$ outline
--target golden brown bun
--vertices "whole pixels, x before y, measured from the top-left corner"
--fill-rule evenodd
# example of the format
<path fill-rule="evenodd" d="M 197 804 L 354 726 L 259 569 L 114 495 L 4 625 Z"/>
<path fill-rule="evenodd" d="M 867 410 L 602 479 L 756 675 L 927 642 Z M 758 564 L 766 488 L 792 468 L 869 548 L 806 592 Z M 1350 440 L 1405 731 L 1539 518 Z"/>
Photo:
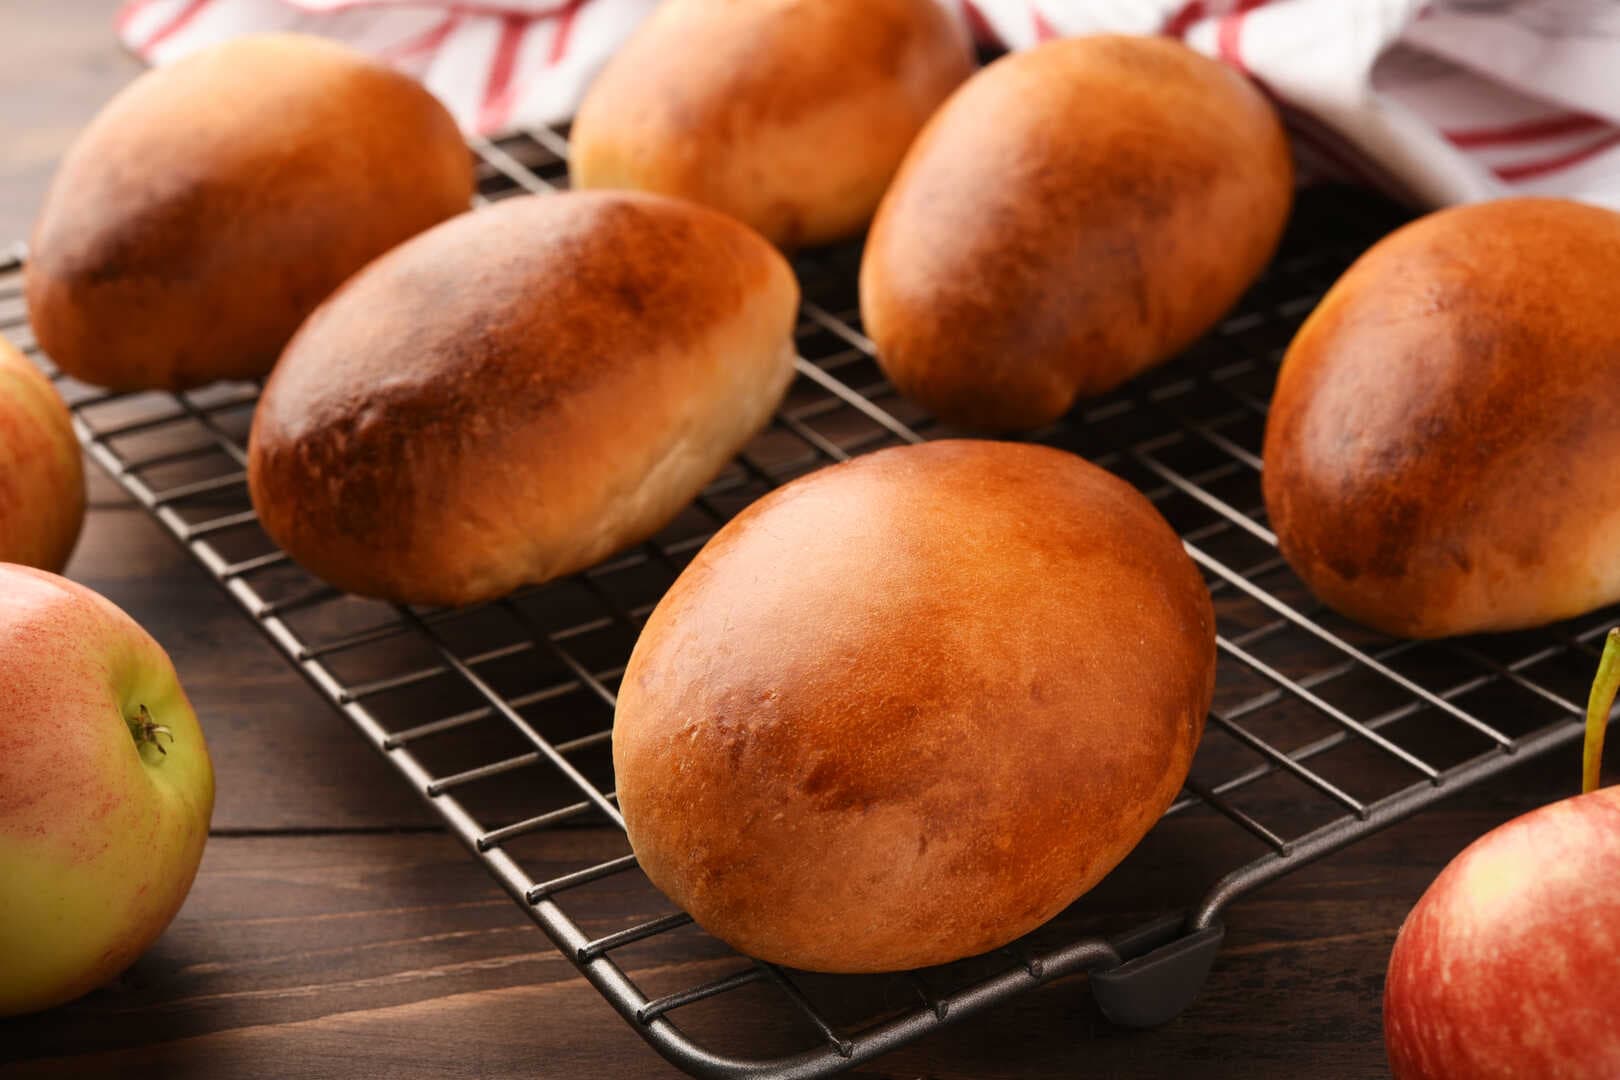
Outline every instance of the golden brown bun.
<path fill-rule="evenodd" d="M 949 441 L 878 452 L 797 480 L 749 507 L 711 540 L 653 611 L 620 686 L 612 743 L 619 799 L 636 857 L 651 880 L 709 931 L 750 956 L 817 971 L 880 971 L 935 964 L 1000 946 L 1055 915 L 1115 866 L 1166 809 L 1184 781 L 1213 692 L 1214 620 L 1208 591 L 1171 530 L 1140 493 L 1074 455 L 1035 445 Z"/>
<path fill-rule="evenodd" d="M 638 188 L 691 199 L 736 216 L 782 247 L 816 244 L 856 233 L 866 225 L 910 142 L 931 113 L 973 69 L 966 36 L 935 0 L 665 0 L 593 83 L 571 131 L 571 179 L 576 188 Z"/>
<path fill-rule="evenodd" d="M 1324 602 L 1369 626 L 1406 637 L 1430 637 L 1535 626 L 1620 600 L 1620 214 L 1563 200 L 1521 198 L 1455 208 L 1425 217 L 1380 241 L 1337 282 L 1298 333 L 1285 358 L 1269 415 L 1264 452 L 1263 494 L 1286 559 Z"/>
<path fill-rule="evenodd" d="M 792 375 L 791 330 L 797 302 L 797 284 L 782 257 L 744 225 L 698 206 L 632 192 L 513 198 L 438 226 L 376 261 L 312 314 L 275 368 L 258 406 L 250 441 L 249 483 L 262 525 L 287 552 L 313 572 L 347 591 L 411 603 L 466 604 L 582 568 L 661 529 L 768 419 Z"/>
<path fill-rule="evenodd" d="M 467 208 L 473 187 L 470 157 L 448 112 L 418 83 L 337 44 L 312 37 L 279 34 L 237 38 L 141 76 L 107 105 L 70 150 L 54 178 L 32 233 L 26 285 L 30 318 L 40 344 L 59 366 L 82 380 L 115 389 L 184 388 L 218 379 L 262 376 L 305 316 L 350 274 L 398 242 Z"/>
<path fill-rule="evenodd" d="M 973 78 L 941 108 L 910 150 L 874 221 L 861 270 L 861 309 L 884 369 L 898 388 L 949 422 L 984 429 L 1030 428 L 1055 420 L 1079 398 L 1103 392 L 1172 355 L 1208 329 L 1252 281 L 1274 250 L 1291 203 L 1292 177 L 1287 141 L 1272 107 L 1241 75 L 1172 41 L 1135 37 L 1096 36 L 1058 40 L 996 61 Z"/>
<path fill-rule="evenodd" d="M 8 342 L 0 338 L 0 562 L 17 563 L 59 573 L 71 555 L 84 520 L 86 504 L 82 457 L 67 407 L 48 378 Z"/>

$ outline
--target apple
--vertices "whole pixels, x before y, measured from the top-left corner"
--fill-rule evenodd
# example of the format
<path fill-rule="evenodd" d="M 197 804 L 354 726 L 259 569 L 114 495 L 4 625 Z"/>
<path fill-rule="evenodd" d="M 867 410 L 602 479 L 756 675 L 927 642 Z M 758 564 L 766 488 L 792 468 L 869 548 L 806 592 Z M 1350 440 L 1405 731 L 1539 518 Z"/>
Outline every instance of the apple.
<path fill-rule="evenodd" d="M 66 406 L 48 379 L 15 348 L 0 338 L 0 562 L 15 562 L 55 571 L 63 569 L 73 549 L 85 516 L 85 487 L 82 459 Z"/>
<path fill-rule="evenodd" d="M 212 767 L 200 727 L 166 653 L 135 621 L 110 602 L 84 587 L 38 569 L 0 563 L 0 1016 L 32 1012 L 71 1000 L 111 980 L 138 957 L 168 925 L 190 890 L 206 841 L 214 794 Z"/>
<path fill-rule="evenodd" d="M 1390 960 L 1384 996 L 1384 1042 L 1397 1080 L 1489 1080 L 1493 1078 L 1620 1078 L 1620 786 L 1595 790 L 1602 737 L 1620 682 L 1620 631 L 1611 632 L 1588 708 L 1585 794 L 1543 806 L 1482 836 L 1453 860 L 1424 893 L 1400 930 Z"/>

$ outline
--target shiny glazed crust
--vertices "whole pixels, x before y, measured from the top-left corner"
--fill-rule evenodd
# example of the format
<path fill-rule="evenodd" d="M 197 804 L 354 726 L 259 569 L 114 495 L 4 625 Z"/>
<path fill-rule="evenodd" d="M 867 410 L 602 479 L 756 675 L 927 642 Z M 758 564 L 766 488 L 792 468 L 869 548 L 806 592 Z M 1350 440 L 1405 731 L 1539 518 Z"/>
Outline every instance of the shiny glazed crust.
<path fill-rule="evenodd" d="M 875 453 L 807 476 L 760 500 L 716 534 L 649 617 L 620 687 L 613 745 L 619 799 L 636 856 L 652 881 L 713 934 L 752 956 L 817 971 L 878 971 L 935 964 L 1000 946 L 1053 916 L 1117 865 L 1169 804 L 1186 775 L 1212 695 L 1214 619 L 1207 589 L 1171 530 L 1134 488 L 1072 455 L 1036 445 L 947 441 Z"/>
<path fill-rule="evenodd" d="M 799 293 L 786 261 L 756 234 L 716 212 L 660 197 L 630 193 L 573 193 L 510 199 L 442 224 L 374 262 L 312 315 L 279 361 L 259 403 L 250 440 L 249 485 L 264 529 L 306 568 L 348 591 L 405 602 L 465 604 L 577 570 L 653 533 L 678 512 L 767 420 L 792 376 L 791 329 Z"/>
<path fill-rule="evenodd" d="M 25 279 L 30 317 L 39 341 L 55 362 L 81 380 L 120 390 L 191 387 L 218 379 L 263 376 L 304 317 L 350 274 L 400 241 L 467 208 L 474 187 L 470 156 L 448 112 L 416 81 L 330 41 L 295 35 L 272 34 L 237 38 L 141 76 L 108 104 L 69 151 L 51 184 L 32 235 Z"/>
<path fill-rule="evenodd" d="M 1168 40 L 1104 35 L 1059 40 L 997 60 L 969 81 L 935 115 L 909 152 L 874 221 L 861 270 L 861 307 L 884 369 L 900 390 L 950 422 L 981 429 L 1028 429 L 1057 419 L 1079 398 L 1101 393 L 1174 354 L 1213 325 L 1257 275 L 1274 250 L 1292 202 L 1292 169 L 1285 135 L 1269 103 L 1240 73 Z"/>
<path fill-rule="evenodd" d="M 571 177 L 576 188 L 633 188 L 684 197 L 732 214 L 784 248 L 821 243 L 856 233 L 867 224 L 906 149 L 931 113 L 971 72 L 973 64 L 966 36 L 935 0 L 667 0 L 653 14 L 592 85 L 571 132 Z"/>
<path fill-rule="evenodd" d="M 1430 637 L 1535 626 L 1620 600 L 1620 214 L 1563 200 L 1524 198 L 1454 208 L 1425 217 L 1382 240 L 1342 277 L 1303 326 L 1288 351 L 1270 410 L 1264 453 L 1264 500 L 1285 557 L 1321 599 L 1356 620 L 1399 636 Z"/>

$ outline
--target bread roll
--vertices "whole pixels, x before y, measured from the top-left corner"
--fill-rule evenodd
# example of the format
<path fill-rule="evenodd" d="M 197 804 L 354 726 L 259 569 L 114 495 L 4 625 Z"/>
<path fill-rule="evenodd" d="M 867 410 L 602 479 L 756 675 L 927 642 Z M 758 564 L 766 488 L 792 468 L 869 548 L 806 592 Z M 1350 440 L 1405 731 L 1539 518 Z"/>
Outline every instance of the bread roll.
<path fill-rule="evenodd" d="M 997 60 L 972 79 L 941 108 L 910 150 L 873 223 L 860 274 L 861 309 L 884 370 L 899 390 L 951 423 L 983 429 L 1031 428 L 1055 420 L 1082 397 L 1099 394 L 1171 356 L 1203 333 L 1231 306 L 1269 259 L 1291 203 L 1292 177 L 1287 141 L 1272 107 L 1239 73 L 1166 39 L 1096 36 L 1058 40 Z"/>
<path fill-rule="evenodd" d="M 736 216 L 782 247 L 824 243 L 864 229 L 909 143 L 932 112 L 973 69 L 967 37 L 935 0 L 665 0 L 592 85 L 571 131 L 571 180 L 576 188 L 633 188 L 685 197 Z"/>
<path fill-rule="evenodd" d="M 1377 243 L 1337 282 L 1298 333 L 1286 356 L 1269 414 L 1264 451 L 1264 493 L 1270 519 L 1288 562 L 1323 601 L 1360 622 L 1392 634 L 1423 638 L 1542 625 L 1620 600 L 1620 214 L 1563 200 L 1524 198 L 1460 207 L 1425 217 Z"/>
<path fill-rule="evenodd" d="M 347 276 L 400 241 L 467 208 L 473 187 L 470 157 L 448 112 L 415 81 L 327 40 L 277 34 L 237 38 L 141 76 L 107 105 L 70 150 L 54 178 L 33 231 L 26 274 L 27 303 L 38 341 L 57 364 L 84 381 L 119 390 L 190 387 L 217 379 L 262 376 L 304 317 Z"/>
<path fill-rule="evenodd" d="M 312 314 L 277 365 L 258 404 L 249 445 L 249 484 L 263 527 L 288 553 L 313 572 L 347 591 L 409 603 L 466 604 L 577 570 L 650 535 L 667 523 L 768 419 L 791 377 L 797 286 L 785 261 L 756 234 L 721 214 L 672 200 L 630 192 L 515 198 L 440 225 L 376 261 Z"/>
<path fill-rule="evenodd" d="M 1184 781 L 1211 700 L 1215 660 L 1213 615 L 1208 591 L 1171 530 L 1140 493 L 1074 455 L 1037 445 L 950 441 L 884 451 L 802 477 L 747 508 L 705 546 L 651 614 L 620 685 L 613 743 L 618 796 L 635 854 L 650 880 L 712 933 L 748 955 L 800 968 L 839 972 L 896 970 L 941 963 L 1003 945 L 1056 914 L 1115 866 L 1166 809 Z"/>

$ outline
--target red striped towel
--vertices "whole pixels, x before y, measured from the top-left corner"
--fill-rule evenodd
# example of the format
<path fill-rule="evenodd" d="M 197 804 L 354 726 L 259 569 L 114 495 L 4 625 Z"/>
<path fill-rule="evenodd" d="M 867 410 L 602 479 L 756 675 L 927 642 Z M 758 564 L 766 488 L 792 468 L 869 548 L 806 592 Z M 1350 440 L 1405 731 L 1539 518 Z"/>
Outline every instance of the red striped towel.
<path fill-rule="evenodd" d="M 944 0 L 985 43 L 1021 49 L 1052 37 L 1101 31 L 1171 35 L 1250 74 L 1281 104 L 1306 168 L 1360 178 L 1419 204 L 1436 205 L 1521 193 L 1563 194 L 1620 207 L 1620 4 L 1602 0 Z M 445 102 L 466 130 L 492 135 L 553 123 L 571 115 L 590 79 L 658 0 L 129 0 L 118 17 L 118 34 L 137 55 L 158 64 L 238 33 L 291 29 L 341 39 L 416 75 Z"/>

